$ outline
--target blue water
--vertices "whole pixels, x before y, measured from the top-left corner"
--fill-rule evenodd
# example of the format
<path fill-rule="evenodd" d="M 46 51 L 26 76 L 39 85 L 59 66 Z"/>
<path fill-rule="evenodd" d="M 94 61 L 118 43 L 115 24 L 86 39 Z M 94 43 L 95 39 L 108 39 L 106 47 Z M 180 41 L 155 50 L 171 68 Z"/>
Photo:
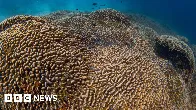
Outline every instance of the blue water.
<path fill-rule="evenodd" d="M 58 10 L 74 10 L 78 9 L 80 11 L 93 11 L 98 9 L 107 8 L 113 8 L 120 11 L 127 12 L 137 12 L 148 16 L 158 21 L 159 22 L 166 24 L 173 30 L 179 34 L 189 38 L 190 42 L 196 44 L 196 33 L 195 29 L 196 23 L 196 0 L 0 0 L 0 21 L 1 21 L 9 17 L 20 14 L 41 15 L 47 14 Z M 93 6 L 92 3 L 98 3 L 97 7 Z M 99 6 L 101 5 L 106 5 L 104 6 Z"/>

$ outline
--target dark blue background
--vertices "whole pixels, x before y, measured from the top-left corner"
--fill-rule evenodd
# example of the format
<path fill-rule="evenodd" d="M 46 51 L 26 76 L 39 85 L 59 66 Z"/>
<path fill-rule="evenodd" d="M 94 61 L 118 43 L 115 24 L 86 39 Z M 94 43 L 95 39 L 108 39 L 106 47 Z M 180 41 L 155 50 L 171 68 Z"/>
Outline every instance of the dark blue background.
<path fill-rule="evenodd" d="M 196 43 L 196 33 L 195 29 L 196 23 L 196 0 L 0 0 L 0 21 L 1 21 L 8 17 L 20 14 L 24 14 L 37 15 L 47 14 L 54 11 L 59 10 L 74 10 L 78 9 L 81 11 L 92 11 L 101 8 L 113 8 L 122 11 L 126 11 L 126 12 L 130 11 L 137 12 L 144 14 L 162 23 L 164 23 L 168 25 L 175 31 L 179 34 L 189 38 L 192 43 Z M 95 7 L 91 5 L 95 2 L 99 4 L 97 5 L 101 5 L 105 4 L 107 6 L 101 6 Z M 96 9 L 91 9 L 94 7 Z"/>

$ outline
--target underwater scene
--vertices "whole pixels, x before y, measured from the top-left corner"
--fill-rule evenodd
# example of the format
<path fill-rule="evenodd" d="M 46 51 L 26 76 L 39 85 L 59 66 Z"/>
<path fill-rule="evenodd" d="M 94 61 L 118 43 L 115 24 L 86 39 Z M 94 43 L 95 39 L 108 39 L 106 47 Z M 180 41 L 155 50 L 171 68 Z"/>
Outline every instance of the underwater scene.
<path fill-rule="evenodd" d="M 165 0 L 68 0 L 0 0 L 0 110 L 100 110 L 196 110 L 196 67 L 195 63 L 196 53 L 196 33 L 195 29 L 196 23 L 196 1 L 190 0 L 189 1 Z"/>

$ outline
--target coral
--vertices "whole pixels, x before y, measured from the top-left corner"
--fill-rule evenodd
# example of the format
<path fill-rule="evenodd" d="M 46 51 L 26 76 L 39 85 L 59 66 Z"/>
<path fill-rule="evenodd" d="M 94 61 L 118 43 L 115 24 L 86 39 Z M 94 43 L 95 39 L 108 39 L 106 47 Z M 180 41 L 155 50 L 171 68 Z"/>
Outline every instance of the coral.
<path fill-rule="evenodd" d="M 51 21 L 63 18 L 68 16 L 71 12 L 70 11 L 62 10 L 63 11 L 58 11 L 51 13 L 48 15 L 42 16 L 42 18 L 46 19 Z"/>
<path fill-rule="evenodd" d="M 121 13 L 115 10 L 111 9 L 102 9 L 104 10 L 100 10 L 90 13 L 89 15 L 90 19 L 101 21 L 100 20 L 103 22 L 108 22 L 106 23 L 111 22 L 118 22 L 122 24 L 120 25 L 124 24 L 125 26 L 129 26 L 130 24 L 128 17 Z"/>
<path fill-rule="evenodd" d="M 196 45 L 194 44 L 190 46 L 192 50 L 195 57 L 196 59 Z"/>
<path fill-rule="evenodd" d="M 113 45 L 106 47 L 99 47 L 94 50 L 96 53 L 92 59 L 93 65 L 91 66 L 96 70 L 94 74 L 90 75 L 91 81 L 89 84 L 89 88 L 83 90 L 82 93 L 83 93 L 82 97 L 84 100 L 85 104 L 82 104 L 82 107 L 88 107 L 91 109 L 100 109 L 100 107 L 105 107 L 105 109 L 121 109 L 125 108 L 136 109 L 150 109 L 163 108 L 163 107 L 167 108 L 171 108 L 171 102 L 169 101 L 169 97 L 167 93 L 169 91 L 165 87 L 167 84 L 166 78 L 160 69 L 156 69 L 156 62 L 152 62 L 152 60 L 144 55 L 145 52 L 150 50 L 145 50 L 145 42 L 140 39 L 135 40 L 139 44 L 133 49 L 126 47 L 121 47 Z M 94 102 L 88 102 L 89 99 L 94 99 Z M 141 52 L 140 48 L 144 48 L 143 52 Z M 148 81 L 150 77 L 151 81 Z M 164 99 L 159 99 L 162 97 Z"/>
<path fill-rule="evenodd" d="M 58 11 L 48 14 L 50 15 L 39 16 L 42 18 L 47 19 L 47 21 L 51 21 L 49 22 L 54 21 L 55 21 L 63 19 L 70 18 L 74 16 L 82 16 L 80 15 L 87 16 L 88 15 L 86 11 L 86 13 L 82 12 L 79 13 L 77 12 L 65 10 L 60 10 L 62 11 Z"/>
<path fill-rule="evenodd" d="M 41 23 L 45 22 L 45 20 L 38 18 L 40 17 L 36 17 L 21 15 L 17 15 L 19 16 L 15 16 L 5 20 L 0 23 L 0 32 L 5 30 L 15 24 L 18 24 L 24 22 L 28 20 L 33 20 L 43 22 Z"/>
<path fill-rule="evenodd" d="M 134 27 L 126 17 L 118 11 L 110 9 L 94 11 L 88 15 L 77 14 L 67 18 L 60 14 L 58 18 L 36 17 L 28 16 L 26 20 L 23 16 L 13 17 L 8 20 L 13 22 L 0 23 L 5 24 L 0 35 L 1 40 L 0 57 L 0 72 L 2 75 L 2 79 L 0 83 L 3 89 L 3 93 L 17 93 L 46 94 L 48 95 L 53 94 L 58 94 L 58 101 L 54 102 L 14 103 L 7 103 L 1 106 L 5 109 L 22 109 L 20 108 L 30 109 L 111 109 L 185 109 L 189 108 L 188 101 L 186 101 L 186 86 L 182 77 L 178 72 L 175 65 L 167 59 L 160 58 L 160 55 L 157 55 L 149 39 L 157 34 L 151 28 L 147 29 L 143 32 L 142 28 Z M 168 43 L 169 38 L 161 37 L 157 41 L 160 46 L 164 45 L 168 46 L 172 51 L 180 50 L 179 54 L 175 54 L 176 56 L 181 55 L 189 65 L 188 70 L 183 64 L 181 70 L 192 72 L 193 60 L 189 50 L 182 49 L 189 49 L 186 45 L 178 44 L 181 42 L 177 40 Z"/>
<path fill-rule="evenodd" d="M 191 98 L 193 105 L 194 108 L 192 109 L 196 109 L 196 70 L 195 72 L 192 76 L 191 87 Z M 193 45 L 192 43 L 191 48 L 194 54 L 195 59 L 196 57 L 196 46 L 194 43 Z"/>
<path fill-rule="evenodd" d="M 191 84 L 191 94 L 190 92 L 191 96 L 190 94 L 192 105 L 193 103 L 193 109 L 196 109 L 196 73 L 194 73 L 193 76 Z"/>
<path fill-rule="evenodd" d="M 141 34 L 139 35 L 143 37 L 141 38 L 148 40 L 150 42 L 151 42 L 152 45 L 155 45 L 155 40 L 157 36 L 158 38 L 159 34 L 151 28 L 147 27 L 141 26 L 136 25 L 135 27 L 138 31 L 138 33 Z"/>
<path fill-rule="evenodd" d="M 178 36 L 173 36 L 180 40 L 186 43 L 187 44 L 189 44 L 189 42 L 188 38 L 185 38 L 187 37 L 176 35 Z"/>
<path fill-rule="evenodd" d="M 195 67 L 195 60 L 193 52 L 189 46 L 185 43 L 172 36 L 164 35 L 161 36 L 156 38 L 157 53 L 162 57 L 167 59 L 171 61 L 173 63 L 174 67 L 178 69 L 180 71 L 182 71 L 183 75 L 184 79 L 189 80 L 192 73 L 194 73 Z"/>
<path fill-rule="evenodd" d="M 0 72 L 2 73 L 3 93 L 20 93 L 43 94 L 57 94 L 60 96 L 63 94 L 65 98 L 71 98 L 71 96 L 66 96 L 64 94 L 73 93 L 77 90 L 80 90 L 77 86 L 81 85 L 82 86 L 88 71 L 88 65 L 86 65 L 87 61 L 91 61 L 88 58 L 88 51 L 84 47 L 78 36 L 70 35 L 69 34 L 68 30 L 60 28 L 57 26 L 33 20 L 34 18 L 23 22 L 19 24 L 16 24 L 2 32 L 0 36 L 4 36 L 4 39 L 2 41 L 1 61 Z M 54 109 L 58 107 L 58 102 L 52 102 L 48 104 L 40 102 L 34 104 L 32 103 L 27 105 L 23 103 L 19 104 L 18 107 L 34 109 L 41 108 Z M 8 103 L 4 106 L 8 109 L 12 109 L 17 108 L 17 105 Z"/>

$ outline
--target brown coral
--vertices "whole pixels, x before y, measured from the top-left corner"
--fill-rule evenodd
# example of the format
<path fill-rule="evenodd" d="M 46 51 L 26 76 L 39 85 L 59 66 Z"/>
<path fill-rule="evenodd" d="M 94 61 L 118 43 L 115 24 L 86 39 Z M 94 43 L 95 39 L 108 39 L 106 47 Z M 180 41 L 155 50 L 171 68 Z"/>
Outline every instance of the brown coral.
<path fill-rule="evenodd" d="M 190 77 L 193 72 L 194 72 L 195 68 L 195 61 L 193 52 L 189 46 L 185 43 L 172 36 L 163 35 L 161 36 L 156 38 L 157 52 L 160 56 L 165 58 L 171 61 L 176 69 L 178 69 L 179 73 L 183 73 L 183 78 L 186 80 L 190 80 Z"/>
<path fill-rule="evenodd" d="M 3 80 L 2 79 L 4 93 L 20 93 L 43 94 L 58 94 L 59 96 L 64 95 L 64 99 L 65 97 L 70 98 L 64 94 L 73 93 L 80 88 L 76 86 L 83 85 L 83 81 L 88 73 L 84 73 L 81 71 L 88 71 L 88 67 L 85 62 L 90 61 L 88 58 L 88 52 L 78 37 L 79 36 L 69 35 L 68 30 L 64 29 L 60 29 L 56 26 L 49 24 L 33 20 L 33 16 L 31 21 L 30 19 L 22 23 L 13 25 L 5 31 L 1 32 L 1 36 L 5 36 L 2 42 L 1 60 L 4 62 L 1 62 L 0 71 L 1 71 Z M 37 109 L 34 107 L 43 108 L 41 107 L 52 108 L 59 108 L 58 102 L 52 102 L 46 106 L 46 104 L 39 102 L 39 103 L 26 105 L 25 104 L 25 108 Z M 4 106 L 8 109 L 13 109 L 18 106 L 11 106 L 13 105 L 8 103 Z M 24 106 L 19 104 L 18 108 L 19 107 L 24 107 Z M 79 67 L 82 66 L 82 68 Z M 80 78 L 80 80 L 77 79 Z"/>
<path fill-rule="evenodd" d="M 154 49 L 150 42 L 141 36 L 140 31 L 131 25 L 128 19 L 126 19 L 124 15 L 114 10 L 100 10 L 90 14 L 87 16 L 79 15 L 75 15 L 70 18 L 58 18 L 49 22 L 45 19 L 37 17 L 28 17 L 28 21 L 22 18 L 24 17 L 10 18 L 11 22 L 7 22 L 7 26 L 3 28 L 0 34 L 2 41 L 0 53 L 0 58 L 2 62 L 0 64 L 0 73 L 2 73 L 2 79 L 1 81 L 4 93 L 20 93 L 43 94 L 58 94 L 58 102 L 46 102 L 24 103 L 14 104 L 7 103 L 1 108 L 8 109 L 22 108 L 31 109 L 129 109 L 185 109 L 189 107 L 185 99 L 186 88 L 182 79 L 172 64 L 168 65 L 168 60 L 161 58 L 154 53 Z M 114 21 L 118 24 L 108 23 Z"/>
<path fill-rule="evenodd" d="M 70 11 L 62 10 L 63 11 L 58 11 L 51 13 L 48 15 L 43 16 L 41 17 L 50 21 L 57 20 L 68 16 L 71 12 Z"/>
<path fill-rule="evenodd" d="M 44 20 L 39 18 L 39 17 L 26 16 L 22 15 L 17 15 L 19 16 L 16 16 L 9 18 L 5 20 L 0 23 L 0 32 L 5 30 L 10 27 L 14 24 L 18 24 L 29 20 L 33 20 L 42 22 L 46 22 Z"/>
<path fill-rule="evenodd" d="M 103 22 L 109 23 L 112 22 L 116 22 L 121 24 L 122 26 L 122 24 L 126 26 L 129 26 L 130 24 L 130 22 L 127 16 L 113 9 L 102 9 L 104 10 L 100 10 L 90 13 L 89 15 L 90 19 L 97 20 Z"/>

